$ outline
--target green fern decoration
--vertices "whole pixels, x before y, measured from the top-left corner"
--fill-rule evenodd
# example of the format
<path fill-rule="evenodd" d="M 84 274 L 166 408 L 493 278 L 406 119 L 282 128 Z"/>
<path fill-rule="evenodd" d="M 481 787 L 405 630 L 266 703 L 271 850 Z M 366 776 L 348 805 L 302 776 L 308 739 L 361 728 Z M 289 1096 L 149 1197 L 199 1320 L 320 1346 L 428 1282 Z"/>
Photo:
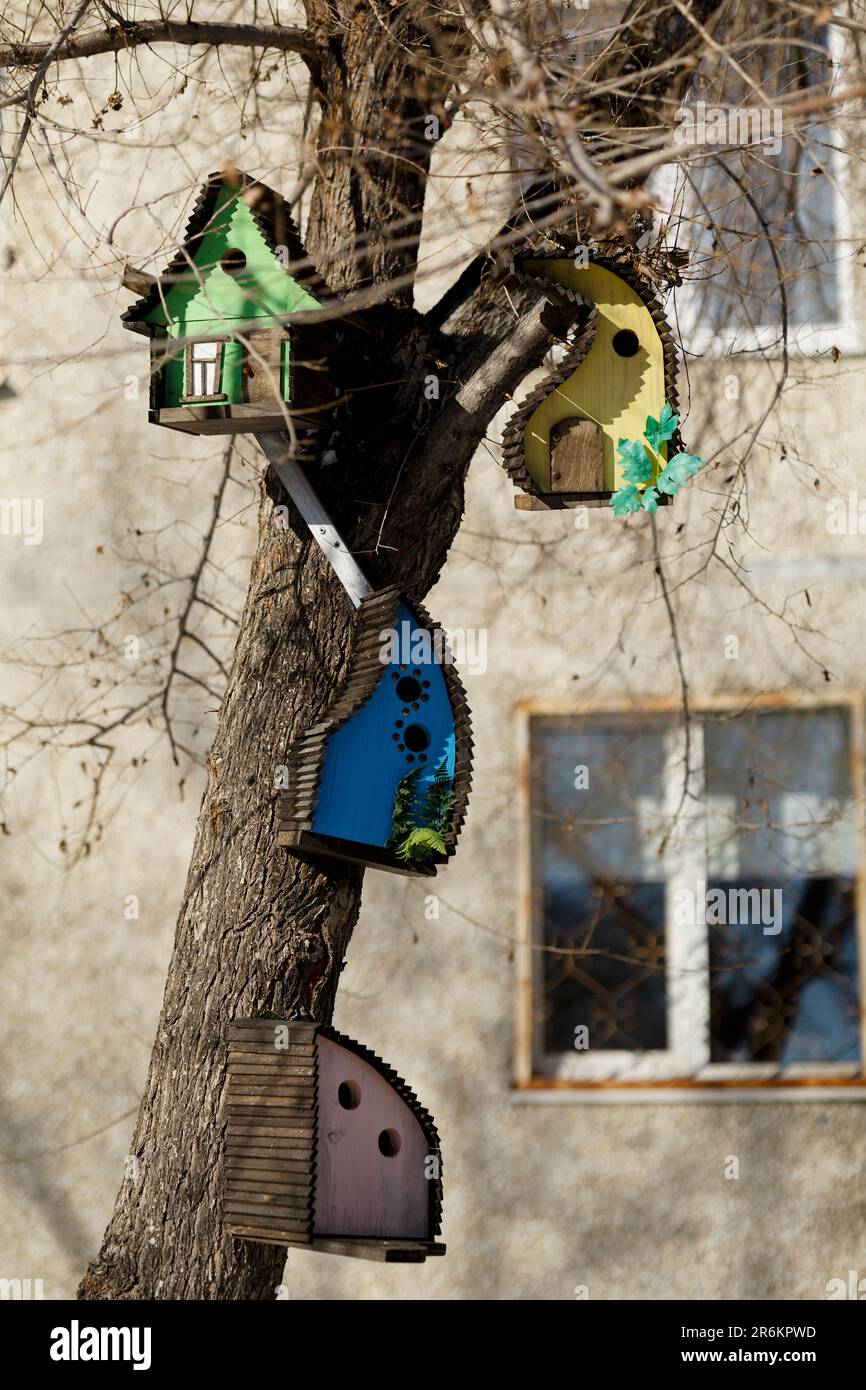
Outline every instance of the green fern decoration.
<path fill-rule="evenodd" d="M 448 773 L 446 760 L 444 757 L 435 771 L 433 780 L 428 787 L 422 799 L 418 819 L 418 823 L 422 826 L 434 828 L 442 838 L 447 833 L 449 819 L 454 803 L 453 780 Z"/>
<path fill-rule="evenodd" d="M 396 789 L 392 817 L 391 833 L 385 848 L 394 849 L 411 833 L 416 824 L 414 812 L 418 793 L 417 783 L 423 768 L 417 767 L 402 778 Z"/>
<path fill-rule="evenodd" d="M 453 780 L 448 771 L 444 757 L 434 772 L 432 780 L 421 793 L 418 782 L 425 769 L 419 766 L 402 778 L 396 789 L 392 817 L 391 834 L 385 846 L 405 862 L 419 863 L 430 859 L 435 854 L 445 855 L 446 851 L 445 839 L 454 802 Z"/>
<path fill-rule="evenodd" d="M 444 855 L 446 850 L 444 838 L 437 830 L 429 827 L 416 827 L 408 835 L 396 848 L 397 857 L 406 862 L 423 862 L 429 860 L 435 854 Z"/>

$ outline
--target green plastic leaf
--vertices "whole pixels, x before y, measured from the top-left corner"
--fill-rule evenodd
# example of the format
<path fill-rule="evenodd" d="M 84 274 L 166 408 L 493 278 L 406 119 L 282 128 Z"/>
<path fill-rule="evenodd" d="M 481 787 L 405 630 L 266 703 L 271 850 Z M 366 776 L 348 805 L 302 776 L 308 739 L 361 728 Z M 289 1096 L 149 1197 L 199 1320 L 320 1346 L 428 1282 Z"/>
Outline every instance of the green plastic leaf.
<path fill-rule="evenodd" d="M 671 439 L 675 433 L 679 420 L 669 403 L 665 401 L 658 420 L 651 416 L 646 417 L 645 437 L 651 448 L 657 451 L 663 443 Z"/>
<path fill-rule="evenodd" d="M 698 456 L 681 452 L 674 455 L 666 467 L 682 470 L 684 481 L 705 466 L 704 461 Z"/>
<path fill-rule="evenodd" d="M 641 509 L 641 495 L 633 483 L 626 483 L 610 498 L 610 504 L 615 516 L 624 516 Z"/>
<path fill-rule="evenodd" d="M 681 452 L 677 454 L 669 461 L 656 481 L 656 486 L 660 492 L 674 495 L 682 485 L 686 483 L 689 477 L 696 473 L 705 466 L 704 461 L 697 456 Z"/>
<path fill-rule="evenodd" d="M 402 778 L 396 789 L 392 815 L 391 833 L 385 848 L 394 849 L 408 835 L 415 825 L 415 805 L 418 794 L 418 783 L 423 770 L 420 766 L 413 769 Z"/>
<path fill-rule="evenodd" d="M 638 442 L 622 439 L 618 441 L 617 450 L 623 462 L 622 475 L 626 482 L 634 484 L 641 484 L 649 481 L 654 471 L 654 466 L 647 454 L 644 445 Z"/>
<path fill-rule="evenodd" d="M 656 487 L 651 487 L 646 489 L 642 496 L 641 502 L 642 508 L 648 512 L 653 513 L 657 511 L 659 497 L 659 493 Z"/>

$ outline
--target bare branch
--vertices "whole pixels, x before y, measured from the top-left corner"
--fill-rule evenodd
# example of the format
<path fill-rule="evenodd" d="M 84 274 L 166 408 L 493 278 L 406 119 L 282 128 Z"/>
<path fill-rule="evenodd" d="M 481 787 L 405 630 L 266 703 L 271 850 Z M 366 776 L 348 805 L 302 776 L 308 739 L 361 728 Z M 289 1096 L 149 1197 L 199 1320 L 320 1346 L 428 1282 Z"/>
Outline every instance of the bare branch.
<path fill-rule="evenodd" d="M 53 40 L 41 46 L 44 51 L 38 63 L 37 69 L 27 89 L 25 113 L 12 156 L 7 166 L 0 191 L 1 203 L 10 184 L 19 160 L 25 146 L 35 113 L 35 102 L 37 91 L 47 69 L 64 42 L 73 32 L 89 7 L 90 0 L 82 0 L 68 22 Z M 2 49 L 0 49 L 0 66 L 11 66 L 4 59 Z"/>
<path fill-rule="evenodd" d="M 169 19 L 137 23 L 129 22 L 67 38 L 58 45 L 57 40 L 0 45 L 0 66 L 7 68 L 28 67 L 39 64 L 85 58 L 108 52 L 122 52 L 136 47 L 167 43 L 195 46 L 200 45 L 271 49 L 294 52 L 309 62 L 316 53 L 315 43 L 304 29 L 286 26 L 255 24 L 245 25 L 225 23 L 179 23 Z"/>

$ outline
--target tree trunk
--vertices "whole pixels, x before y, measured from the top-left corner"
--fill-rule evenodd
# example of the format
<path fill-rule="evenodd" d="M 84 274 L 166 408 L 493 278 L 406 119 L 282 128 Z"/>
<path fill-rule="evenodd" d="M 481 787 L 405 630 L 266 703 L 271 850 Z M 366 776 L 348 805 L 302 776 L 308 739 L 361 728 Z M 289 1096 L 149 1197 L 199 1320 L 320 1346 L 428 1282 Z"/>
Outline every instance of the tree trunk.
<path fill-rule="evenodd" d="M 346 674 L 355 612 L 300 522 L 296 531 L 275 525 L 272 501 L 265 496 L 259 516 L 259 541 L 228 687 L 223 700 L 150 1070 L 130 1154 L 134 1157 L 99 1254 L 81 1284 L 81 1298 L 251 1299 L 273 1296 L 285 1256 L 279 1249 L 237 1241 L 222 1234 L 220 1200 L 224 1122 L 219 1108 L 225 1077 L 225 1031 L 228 1020 L 263 1010 L 329 1022 L 346 950 L 359 911 L 363 869 L 340 864 L 308 866 L 274 846 L 274 781 L 294 734 L 323 717 Z M 511 390 L 567 320 L 562 306 L 541 299 L 514 336 L 450 399 L 441 400 L 437 432 L 428 443 L 423 425 L 429 409 L 419 378 L 426 354 L 419 322 L 403 323 L 394 353 L 384 352 L 381 336 L 370 350 L 381 379 L 406 378 L 403 385 L 368 393 L 380 403 L 358 411 L 349 441 L 363 484 L 357 491 L 382 498 L 372 517 L 381 517 L 395 474 L 409 461 L 385 519 L 388 564 L 370 555 L 368 567 L 423 598 L 446 556 L 462 516 L 464 478 L 471 456 L 504 390 Z M 356 507 L 351 534 L 369 534 L 371 522 L 365 508 Z M 269 479 L 273 498 L 286 502 L 277 481 Z M 334 496 L 334 510 L 351 513 L 349 503 Z"/>
<path fill-rule="evenodd" d="M 132 1159 L 100 1251 L 82 1282 L 79 1297 L 93 1299 L 257 1299 L 275 1296 L 285 1252 L 227 1237 L 220 1226 L 226 1023 L 261 1010 L 329 1022 L 345 953 L 359 911 L 363 869 L 337 863 L 308 865 L 275 848 L 274 784 L 293 736 L 325 714 L 346 674 L 355 612 L 302 525 L 287 530 L 275 524 L 272 499 L 265 496 L 259 514 L 259 540 L 228 687 L 221 708 L 150 1068 L 130 1153 Z M 421 107 L 405 73 L 405 53 L 384 42 L 372 7 L 310 1 L 310 19 L 327 45 L 318 77 L 323 116 L 321 165 L 308 231 L 308 248 L 337 292 L 397 280 L 389 307 L 374 313 L 359 342 L 346 343 L 348 387 L 367 389 L 334 441 L 344 465 L 330 469 L 330 505 L 349 538 L 380 528 L 395 477 L 424 421 L 424 333 L 409 304 L 430 144 L 420 138 Z M 462 513 L 462 487 L 471 448 L 465 444 L 450 473 L 448 503 L 431 515 L 420 477 L 407 487 L 393 511 L 424 518 L 424 541 L 413 553 L 367 557 L 373 581 L 396 579 L 422 598 L 446 557 Z M 267 485 L 278 502 L 288 501 L 272 476 Z M 381 498 L 379 505 L 358 507 L 355 496 Z M 382 149 L 381 159 L 369 161 L 364 145 Z"/>
<path fill-rule="evenodd" d="M 130 1152 L 133 1159 L 99 1252 L 78 1291 L 84 1299 L 256 1299 L 274 1297 L 285 1252 L 225 1236 L 220 1223 L 226 1024 L 262 1010 L 329 1022 L 347 947 L 359 912 L 363 870 L 338 863 L 307 865 L 274 847 L 274 780 L 295 734 L 324 715 L 346 674 L 355 614 L 302 525 L 283 530 L 275 524 L 272 501 L 287 501 L 271 475 L 259 516 L 259 540 L 228 687 L 222 703 L 147 1083 Z M 323 119 L 306 247 L 337 293 L 386 284 L 388 302 L 363 314 L 356 329 L 333 323 L 349 402 L 328 445 L 337 453 L 322 497 L 376 585 L 395 581 L 420 600 L 438 576 L 462 517 L 465 471 L 493 413 L 569 321 L 561 302 L 515 288 L 505 295 L 492 262 L 483 258 L 461 281 L 442 312 L 423 319 L 411 309 L 411 290 L 430 149 L 422 131 L 425 114 L 442 112 L 449 63 L 438 60 L 415 81 L 408 53 L 446 51 L 454 31 L 429 34 L 431 5 L 388 9 L 395 43 L 382 34 L 382 7 L 359 0 L 308 0 L 308 18 L 321 55 L 315 82 Z M 428 400 L 423 381 L 442 373 L 439 399 Z M 635 8 L 652 26 L 655 7 L 638 4 Z"/>

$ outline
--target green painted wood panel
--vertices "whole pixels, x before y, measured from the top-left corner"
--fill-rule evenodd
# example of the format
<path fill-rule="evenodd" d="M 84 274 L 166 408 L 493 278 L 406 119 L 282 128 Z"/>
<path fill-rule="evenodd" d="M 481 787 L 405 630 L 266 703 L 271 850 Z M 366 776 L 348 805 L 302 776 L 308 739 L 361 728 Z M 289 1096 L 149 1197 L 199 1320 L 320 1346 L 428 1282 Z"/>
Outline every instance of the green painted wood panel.
<path fill-rule="evenodd" d="M 219 193 L 209 228 L 191 249 L 196 270 L 166 289 L 165 306 L 157 305 L 144 320 L 165 332 L 169 339 L 205 338 L 228 339 L 236 332 L 279 324 L 283 315 L 318 307 L 318 301 L 283 269 L 265 240 L 247 204 L 229 187 Z M 243 346 L 230 340 L 225 344 L 221 388 L 231 404 L 243 401 Z M 178 406 L 185 392 L 183 352 L 182 348 L 166 364 L 161 405 Z M 229 273 L 220 263 L 228 250 L 240 250 L 247 259 L 242 271 Z M 289 400 L 290 374 L 287 345 L 284 349 L 282 374 L 284 398 Z"/>

